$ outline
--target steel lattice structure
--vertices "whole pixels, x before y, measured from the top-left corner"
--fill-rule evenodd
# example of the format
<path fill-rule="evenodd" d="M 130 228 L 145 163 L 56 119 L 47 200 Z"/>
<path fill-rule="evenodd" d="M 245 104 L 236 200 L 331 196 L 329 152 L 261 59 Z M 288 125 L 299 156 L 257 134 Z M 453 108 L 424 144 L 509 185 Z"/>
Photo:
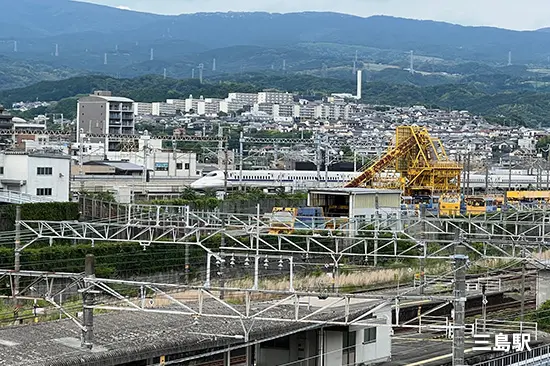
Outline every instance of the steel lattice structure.
<path fill-rule="evenodd" d="M 447 259 L 452 253 L 452 244 L 459 233 L 474 257 L 485 258 L 516 259 L 521 256 L 534 261 L 550 247 L 550 212 L 544 211 L 507 212 L 474 216 L 439 217 L 431 216 L 422 217 L 417 213 L 399 218 L 390 216 L 383 219 L 347 219 L 343 225 L 341 219 L 328 219 L 321 225 L 307 229 L 308 222 L 301 225 L 305 229 L 275 234 L 268 233 L 273 222 L 269 218 L 260 215 L 232 214 L 213 212 L 193 212 L 186 207 L 134 205 L 128 207 L 127 215 L 111 223 L 27 221 L 21 222 L 23 228 L 36 237 L 27 246 L 38 240 L 70 239 L 88 241 L 93 244 L 98 241 L 135 242 L 145 246 L 153 244 L 174 244 L 197 245 L 209 253 L 208 241 L 220 235 L 224 235 L 226 244 L 220 248 L 227 251 L 306 256 L 328 256 L 333 258 L 352 257 L 376 258 Z"/>

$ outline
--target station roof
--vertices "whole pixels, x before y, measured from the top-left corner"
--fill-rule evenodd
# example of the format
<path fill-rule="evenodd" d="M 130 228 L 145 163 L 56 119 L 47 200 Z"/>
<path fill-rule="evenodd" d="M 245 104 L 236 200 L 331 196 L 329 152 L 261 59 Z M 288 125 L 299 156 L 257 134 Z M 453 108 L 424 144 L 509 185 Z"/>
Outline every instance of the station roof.
<path fill-rule="evenodd" d="M 90 351 L 80 347 L 80 329 L 70 320 L 64 320 L 28 325 L 0 328 L 0 366 L 70 366 L 74 365 L 101 366 L 117 365 L 172 354 L 200 352 L 216 348 L 243 345 L 243 340 L 229 336 L 242 334 L 243 329 L 240 321 L 236 319 L 204 317 L 194 318 L 190 316 L 129 311 L 105 313 L 94 317 L 94 348 Z M 251 327 L 250 341 L 261 341 L 322 326 L 322 324 L 314 324 L 260 320 L 244 320 L 245 326 Z M 268 310 L 264 315 L 273 318 L 291 318 L 294 313 L 294 306 L 289 305 Z M 380 303 L 377 299 L 355 304 L 350 308 L 351 320 Z M 343 318 L 343 305 L 340 312 L 333 307 L 314 315 L 314 319 L 335 320 Z M 204 307 L 221 314 L 232 314 L 230 310 L 216 302 L 205 302 Z M 317 309 L 313 304 L 309 310 L 304 306 L 300 308 L 300 314 L 311 314 Z M 253 306 L 269 306 L 271 302 L 263 302 Z M 181 310 L 181 308 L 163 308 L 170 310 Z"/>
<path fill-rule="evenodd" d="M 401 195 L 401 190 L 382 189 L 370 188 L 347 188 L 341 187 L 343 188 L 335 188 L 313 189 L 309 190 L 309 193 L 324 194 L 348 194 L 363 195 L 384 194 L 397 194 Z"/>

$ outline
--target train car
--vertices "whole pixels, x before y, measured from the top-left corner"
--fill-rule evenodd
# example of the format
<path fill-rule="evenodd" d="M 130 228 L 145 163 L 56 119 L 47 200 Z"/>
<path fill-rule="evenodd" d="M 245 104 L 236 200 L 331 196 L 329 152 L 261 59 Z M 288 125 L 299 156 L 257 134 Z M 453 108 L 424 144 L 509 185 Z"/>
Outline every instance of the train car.
<path fill-rule="evenodd" d="M 466 213 L 466 206 L 464 200 L 462 196 L 458 194 L 449 194 L 441 196 L 439 207 L 440 215 L 447 216 L 454 216 Z"/>
<path fill-rule="evenodd" d="M 497 202 L 495 198 L 491 197 L 473 196 L 469 196 L 464 199 L 466 206 L 466 214 L 482 214 L 496 212 L 497 210 Z"/>
<path fill-rule="evenodd" d="M 426 207 L 426 211 L 431 214 L 435 215 L 439 215 L 440 205 L 440 196 L 419 195 L 413 197 L 414 201 L 415 209 L 420 211 L 420 206 L 423 205 Z"/>

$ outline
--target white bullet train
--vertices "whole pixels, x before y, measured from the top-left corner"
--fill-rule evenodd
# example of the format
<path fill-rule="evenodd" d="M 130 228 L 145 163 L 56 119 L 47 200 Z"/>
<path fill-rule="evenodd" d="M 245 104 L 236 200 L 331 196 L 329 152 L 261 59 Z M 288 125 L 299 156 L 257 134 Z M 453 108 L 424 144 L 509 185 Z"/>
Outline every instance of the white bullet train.
<path fill-rule="evenodd" d="M 277 188 L 282 187 L 292 189 L 303 189 L 321 187 L 340 187 L 360 174 L 359 172 L 328 172 L 328 185 L 326 182 L 327 175 L 323 170 L 319 177 L 316 171 L 275 170 L 243 170 L 242 173 L 238 170 L 229 170 L 227 178 L 227 184 L 228 188 L 243 186 L 247 187 L 264 188 Z M 197 190 L 220 189 L 224 189 L 224 171 L 219 170 L 210 173 L 192 183 L 190 187 Z"/>
<path fill-rule="evenodd" d="M 338 172 L 332 171 L 328 172 L 328 182 L 326 182 L 326 173 L 321 171 L 319 177 L 316 171 L 274 170 L 242 170 L 242 177 L 240 170 L 229 170 L 227 180 L 227 187 L 232 188 L 241 186 L 271 189 L 270 188 L 306 189 L 310 188 L 341 187 L 346 183 L 358 176 L 361 172 Z M 469 174 L 469 188 L 480 188 L 505 189 L 509 188 L 509 174 L 499 173 L 489 173 L 488 177 L 484 174 Z M 511 185 L 512 189 L 536 188 L 538 181 L 542 188 L 546 188 L 549 176 L 546 171 L 537 179 L 537 175 L 521 174 L 511 174 Z M 189 187 L 199 190 L 218 190 L 224 188 L 224 171 L 218 170 L 210 173 L 192 183 Z"/>

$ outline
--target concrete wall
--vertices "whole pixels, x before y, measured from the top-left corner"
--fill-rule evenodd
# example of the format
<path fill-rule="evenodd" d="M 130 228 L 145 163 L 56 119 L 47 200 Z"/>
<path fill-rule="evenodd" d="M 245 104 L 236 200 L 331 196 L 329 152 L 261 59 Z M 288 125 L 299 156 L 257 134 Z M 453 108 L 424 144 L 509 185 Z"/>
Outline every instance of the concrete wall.
<path fill-rule="evenodd" d="M 46 155 L 42 156 L 38 155 L 16 154 L 0 154 L 0 167 L 4 167 L 4 174 L 0 176 L 1 180 L 20 181 L 25 182 L 22 186 L 18 187 L 13 185 L 2 184 L 3 189 L 34 195 L 37 195 L 37 188 L 52 188 L 52 193 L 51 198 L 57 201 L 64 202 L 69 201 L 70 169 L 70 161 L 68 157 Z M 37 167 L 52 167 L 52 175 L 37 175 Z"/>
<path fill-rule="evenodd" d="M 537 278 L 536 290 L 536 305 L 537 309 L 546 301 L 550 300 L 550 271 L 546 270 L 539 270 Z"/>
<path fill-rule="evenodd" d="M 91 96 L 89 97 L 85 97 L 80 99 L 77 106 L 77 135 L 81 129 L 83 129 L 85 133 L 107 133 L 107 122 L 109 114 L 107 101 L 101 98 Z"/>

